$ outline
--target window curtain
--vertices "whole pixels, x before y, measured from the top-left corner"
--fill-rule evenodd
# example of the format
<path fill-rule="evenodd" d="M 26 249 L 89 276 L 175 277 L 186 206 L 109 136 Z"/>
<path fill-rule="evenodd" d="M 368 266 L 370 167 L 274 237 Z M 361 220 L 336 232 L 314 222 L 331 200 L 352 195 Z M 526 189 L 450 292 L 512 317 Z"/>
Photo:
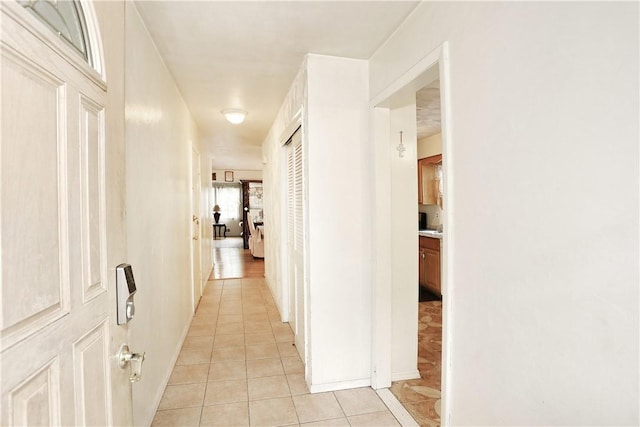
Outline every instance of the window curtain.
<path fill-rule="evenodd" d="M 219 204 L 221 217 L 220 222 L 230 222 L 239 221 L 242 217 L 241 211 L 242 207 L 241 197 L 242 193 L 242 187 L 238 184 L 213 184 L 213 205 Z"/>

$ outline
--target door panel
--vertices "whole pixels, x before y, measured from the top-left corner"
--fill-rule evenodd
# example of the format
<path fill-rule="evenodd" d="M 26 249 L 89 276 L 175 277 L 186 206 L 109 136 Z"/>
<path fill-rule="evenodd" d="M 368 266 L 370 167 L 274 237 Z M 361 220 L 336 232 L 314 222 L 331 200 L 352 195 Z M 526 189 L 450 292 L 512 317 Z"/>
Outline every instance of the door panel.
<path fill-rule="evenodd" d="M 60 425 L 59 384 L 60 384 L 59 373 L 59 364 L 56 358 L 40 369 L 13 390 L 10 396 L 10 400 L 12 409 L 11 425 Z"/>
<path fill-rule="evenodd" d="M 113 406 L 123 413 L 131 411 L 130 385 L 126 375 L 119 375 L 115 353 L 127 331 L 116 325 L 114 299 L 113 275 L 107 269 L 107 242 L 113 247 L 123 247 L 122 218 L 116 213 L 110 217 L 116 232 L 107 234 L 105 202 L 106 192 L 106 93 L 103 84 L 90 77 L 92 73 L 58 53 L 59 46 L 40 36 L 43 28 L 33 29 L 39 23 L 15 2 L 1 2 L 2 23 L 0 41 L 1 91 L 0 144 L 0 238 L 2 274 L 0 285 L 2 308 L 0 316 L 1 368 L 0 425 L 114 425 Z M 109 186 L 114 193 L 122 190 L 117 176 L 113 175 Z M 118 415 L 119 420 L 132 418 Z M 114 406 L 113 395 L 119 399 Z"/>
<path fill-rule="evenodd" d="M 82 193 L 83 197 L 82 215 L 83 291 L 83 302 L 87 302 L 92 298 L 107 291 L 106 284 L 102 279 L 105 273 L 106 266 L 103 257 L 105 250 L 103 246 L 103 235 L 104 221 L 102 201 L 103 200 L 104 176 L 103 166 L 104 162 L 104 107 L 81 94 L 80 99 L 80 160 Z"/>
<path fill-rule="evenodd" d="M 65 88 L 62 81 L 51 75 L 43 68 L 28 62 L 15 52 L 3 46 L 1 63 L 2 81 L 2 125 L 1 172 L 3 186 L 1 195 L 2 259 L 2 348 L 6 348 L 67 313 L 69 308 L 69 288 L 65 249 L 61 242 L 66 240 L 64 218 L 65 206 L 60 201 L 66 190 L 63 154 L 66 148 L 66 141 L 63 134 L 66 105 L 59 100 L 65 98 Z M 16 99 L 34 106 L 27 115 L 11 101 Z M 41 125 L 33 126 L 35 116 Z M 6 296 L 16 298 L 9 301 Z"/>
<path fill-rule="evenodd" d="M 105 356 L 108 352 L 108 327 L 107 323 L 102 323 L 74 343 L 74 373 L 76 393 L 78 401 L 76 408 L 76 425 L 94 426 L 99 425 L 108 425 L 110 418 L 108 410 L 111 400 L 108 374 L 109 370 L 108 361 Z"/>
<path fill-rule="evenodd" d="M 295 335 L 297 330 L 297 324 L 296 313 L 297 307 L 296 300 L 295 264 L 293 261 L 293 251 L 295 231 L 294 198 L 295 200 L 294 151 L 290 144 L 287 148 L 287 251 L 288 269 L 287 273 L 288 277 L 289 293 L 289 313 L 288 317 L 290 326 Z"/>
<path fill-rule="evenodd" d="M 289 316 L 289 321 L 295 336 L 296 347 L 303 361 L 305 361 L 305 314 L 304 281 L 305 277 L 304 262 L 304 211 L 303 207 L 304 191 L 303 151 L 302 146 L 301 130 L 297 130 L 293 135 L 287 149 L 287 224 L 289 270 L 289 293 L 290 297 Z"/>

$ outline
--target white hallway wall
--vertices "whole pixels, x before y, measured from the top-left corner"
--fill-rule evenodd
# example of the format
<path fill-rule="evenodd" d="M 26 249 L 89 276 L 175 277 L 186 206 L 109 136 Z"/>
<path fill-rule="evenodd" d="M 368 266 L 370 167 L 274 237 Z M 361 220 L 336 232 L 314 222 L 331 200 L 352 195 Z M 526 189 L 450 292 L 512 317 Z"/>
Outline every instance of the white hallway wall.
<path fill-rule="evenodd" d="M 316 55 L 307 55 L 308 92 L 305 165 L 307 169 L 309 257 L 308 268 L 309 354 L 311 358 L 311 391 L 318 391 L 369 384 L 371 372 L 371 327 L 370 242 L 369 227 L 366 217 L 369 208 L 368 181 L 368 68 L 367 61 Z M 350 213 L 352 220 L 341 220 L 342 213 Z"/>
<path fill-rule="evenodd" d="M 392 266 L 391 281 L 394 285 L 391 297 L 392 304 L 391 321 L 391 370 L 392 380 L 414 379 L 420 377 L 417 365 L 418 347 L 418 262 L 417 205 L 418 186 L 417 181 L 417 148 L 416 105 L 414 96 L 390 111 L 390 135 L 391 143 L 388 148 L 391 153 L 391 211 L 393 226 L 390 244 L 392 248 L 408 247 L 414 250 L 391 250 L 390 261 Z M 399 132 L 403 131 L 403 144 L 406 150 L 401 158 L 396 149 L 399 140 Z M 376 204 L 370 208 L 374 210 L 380 205 Z M 398 209 L 399 205 L 407 208 Z"/>
<path fill-rule="evenodd" d="M 285 279 L 282 265 L 283 259 L 281 250 L 286 238 L 282 222 L 286 215 L 286 208 L 282 209 L 281 199 L 287 194 L 282 192 L 283 178 L 286 183 L 286 175 L 283 175 L 283 169 L 286 169 L 286 160 L 283 164 L 281 138 L 286 138 L 292 135 L 283 135 L 286 129 L 293 133 L 294 129 L 287 129 L 298 113 L 306 102 L 306 58 L 298 72 L 263 143 L 262 150 L 266 162 L 263 172 L 263 176 L 265 223 L 265 230 L 274 230 L 274 232 L 265 234 L 265 277 L 281 314 L 286 319 L 288 307 L 283 304 L 283 298 L 286 298 L 286 290 L 282 288 Z"/>
<path fill-rule="evenodd" d="M 448 296 L 452 302 L 450 380 L 447 391 L 452 425 L 637 425 L 639 421 L 638 348 L 639 335 L 638 148 L 638 3 L 462 3 L 428 2 L 421 5 L 370 60 L 370 91 L 374 97 L 444 41 L 450 43 L 452 132 L 450 136 L 451 172 L 445 211 L 450 226 L 451 271 Z M 416 256 L 412 246 L 397 244 L 391 250 L 399 256 Z M 538 214 L 540 205 L 554 209 L 553 221 L 542 223 Z"/>
<path fill-rule="evenodd" d="M 312 391 L 318 391 L 366 384 L 370 382 L 371 322 L 371 293 L 368 268 L 370 257 L 368 226 L 365 221 L 332 221 L 341 212 L 363 213 L 368 209 L 367 186 L 367 172 L 368 94 L 366 61 L 309 54 L 294 82 L 263 146 L 267 162 L 264 173 L 266 226 L 275 232 L 267 234 L 265 248 L 266 277 L 282 312 L 283 278 L 280 249 L 285 231 L 282 227 L 282 215 L 287 214 L 281 209 L 282 161 L 281 137 L 296 113 L 304 105 L 303 130 L 307 193 L 307 241 L 309 258 L 306 265 L 307 309 L 311 316 L 308 320 L 308 354 L 310 358 L 307 375 Z"/>
<path fill-rule="evenodd" d="M 167 69 L 159 56 L 133 3 L 126 3 L 126 113 L 126 201 L 128 262 L 132 265 L 138 289 L 135 299 L 137 313 L 130 326 L 132 351 L 147 352 L 141 381 L 133 385 L 134 421 L 136 425 L 149 425 L 153 416 L 192 316 L 190 275 L 191 271 L 190 251 L 191 241 L 191 144 L 198 144 L 197 129 Z M 211 186 L 204 179 L 210 174 L 206 170 L 202 172 L 204 193 Z M 210 250 L 205 243 L 202 251 L 204 263 Z M 204 216 L 202 225 L 208 229 L 210 219 Z M 207 275 L 207 265 L 203 265 L 203 275 Z"/>

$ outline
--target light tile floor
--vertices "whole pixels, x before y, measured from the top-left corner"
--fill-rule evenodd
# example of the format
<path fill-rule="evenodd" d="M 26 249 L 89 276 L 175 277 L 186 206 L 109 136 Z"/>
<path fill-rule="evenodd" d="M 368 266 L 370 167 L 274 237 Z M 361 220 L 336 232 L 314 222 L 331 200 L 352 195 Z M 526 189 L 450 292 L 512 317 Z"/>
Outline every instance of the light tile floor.
<path fill-rule="evenodd" d="M 153 426 L 286 426 L 290 425 L 329 426 L 399 426 L 398 422 L 372 388 L 363 388 L 324 393 L 310 394 L 304 379 L 304 366 L 293 343 L 293 334 L 288 324 L 282 323 L 275 304 L 263 278 L 236 279 L 209 281 L 153 421 Z"/>

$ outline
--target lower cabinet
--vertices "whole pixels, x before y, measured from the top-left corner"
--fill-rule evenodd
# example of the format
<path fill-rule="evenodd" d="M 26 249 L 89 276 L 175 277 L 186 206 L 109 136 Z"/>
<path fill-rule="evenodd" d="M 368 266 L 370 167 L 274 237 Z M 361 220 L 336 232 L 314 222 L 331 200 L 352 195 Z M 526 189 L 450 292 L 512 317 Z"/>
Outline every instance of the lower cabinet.
<path fill-rule="evenodd" d="M 437 295 L 441 295 L 440 259 L 440 240 L 435 238 L 426 237 L 420 236 L 419 241 L 419 284 Z"/>

